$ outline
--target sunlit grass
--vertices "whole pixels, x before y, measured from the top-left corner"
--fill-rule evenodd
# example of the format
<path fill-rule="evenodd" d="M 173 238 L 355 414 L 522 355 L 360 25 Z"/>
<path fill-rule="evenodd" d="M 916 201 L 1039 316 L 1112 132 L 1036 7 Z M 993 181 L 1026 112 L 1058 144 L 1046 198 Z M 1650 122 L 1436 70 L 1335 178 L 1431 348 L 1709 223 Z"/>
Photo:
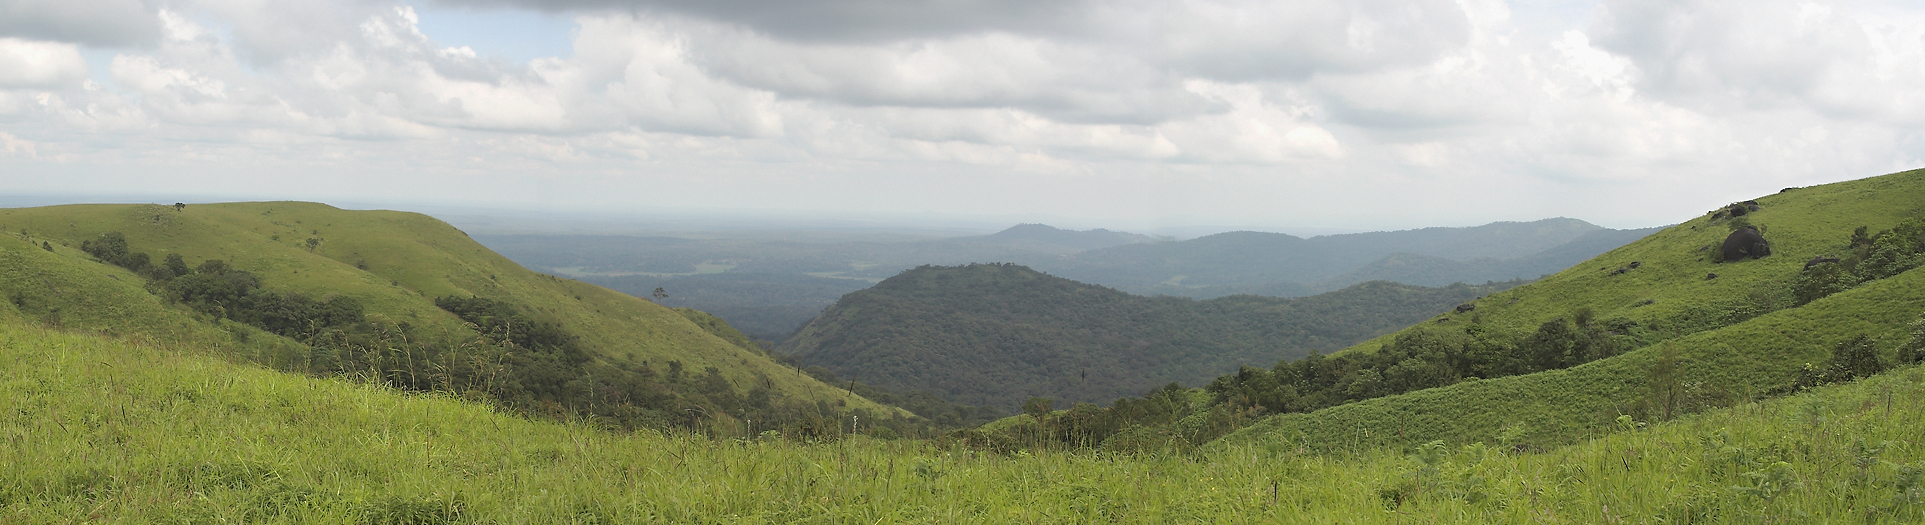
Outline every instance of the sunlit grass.
<path fill-rule="evenodd" d="M 90 336 L 57 333 L 6 321 L 0 338 L 0 398 L 9 400 L 0 427 L 0 522 L 283 522 L 464 523 L 474 522 L 855 523 L 1284 523 L 1687 522 L 1858 521 L 1899 523 L 1920 518 L 1916 474 L 1925 456 L 1925 374 L 1912 367 L 1856 383 L 1642 428 L 1634 420 L 1607 437 L 1542 453 L 1520 454 L 1492 446 L 1443 443 L 1427 455 L 1389 448 L 1335 456 L 1310 453 L 1286 441 L 1251 442 L 1211 449 L 1203 456 L 1132 456 L 1052 452 L 1002 456 L 941 447 L 930 442 L 853 439 L 817 444 L 647 433 L 611 434 L 586 425 L 533 422 L 462 401 L 334 380 L 311 379 Z"/>

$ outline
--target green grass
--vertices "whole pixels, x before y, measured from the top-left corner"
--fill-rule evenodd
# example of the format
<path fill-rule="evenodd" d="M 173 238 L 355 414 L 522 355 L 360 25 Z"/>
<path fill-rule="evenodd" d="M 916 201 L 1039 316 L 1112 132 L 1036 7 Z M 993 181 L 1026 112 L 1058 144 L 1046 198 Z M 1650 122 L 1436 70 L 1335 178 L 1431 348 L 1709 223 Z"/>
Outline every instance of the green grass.
<path fill-rule="evenodd" d="M 1223 523 L 1256 522 L 1312 523 L 1673 522 L 1851 521 L 1901 523 L 1919 519 L 1923 502 L 1899 497 L 1907 469 L 1924 466 L 1925 374 L 1914 367 L 1785 399 L 1720 410 L 1534 455 L 1448 442 L 1428 461 L 1392 448 L 1343 455 L 1314 454 L 1282 442 L 1224 446 L 1199 458 L 1043 453 L 996 456 L 913 441 L 881 442 L 855 438 L 825 444 L 724 440 L 646 432 L 619 436 L 580 425 L 528 421 L 462 401 L 334 380 L 313 379 L 90 335 L 62 333 L 29 326 L 16 317 L 0 325 L 0 397 L 11 401 L 0 422 L 0 522 L 629 523 Z M 1775 473 L 1792 484 L 1760 498 L 1755 477 Z M 1859 441 L 1883 451 L 1860 463 Z"/>
<path fill-rule="evenodd" d="M 1580 307 L 1592 308 L 1597 319 L 1625 318 L 1657 331 L 1654 336 L 1670 338 L 1703 329 L 1700 313 L 1752 303 L 1759 289 L 1786 284 L 1799 273 L 1807 260 L 1820 255 L 1839 255 L 1854 228 L 1865 225 L 1873 232 L 1892 227 L 1905 218 L 1925 214 L 1925 170 L 1914 170 L 1858 180 L 1804 188 L 1756 198 L 1763 208 L 1744 217 L 1749 223 L 1763 227 L 1774 255 L 1736 263 L 1712 263 L 1711 254 L 1730 231 L 1729 219 L 1714 221 L 1709 213 L 1653 234 L 1534 283 L 1497 293 L 1476 301 L 1475 319 L 1491 328 L 1526 335 L 1546 321 L 1560 317 L 1568 318 Z M 1390 334 L 1353 346 L 1342 351 L 1374 350 L 1393 340 L 1397 334 Z M 1410 327 L 1461 326 L 1474 316 L 1449 314 L 1450 321 Z M 1641 267 L 1614 276 L 1612 272 L 1635 261 Z M 1718 279 L 1704 278 L 1714 272 Z M 1720 203 L 1707 203 L 1707 210 Z"/>
<path fill-rule="evenodd" d="M 1234 440 L 1299 439 L 1321 449 L 1354 449 L 1408 445 L 1434 439 L 1495 442 L 1508 429 L 1529 444 L 1554 445 L 1607 430 L 1617 416 L 1631 412 L 1637 401 L 1646 395 L 1652 367 L 1661 350 L 1656 346 L 1571 368 L 1518 376 L 1474 381 L 1339 406 L 1309 413 L 1280 415 L 1261 421 L 1225 439 Z M 1925 271 L 1915 270 L 1828 297 L 1799 308 L 1778 311 L 1736 325 L 1670 340 L 1682 358 L 1680 375 L 1704 390 L 1717 390 L 1732 400 L 1742 400 L 1789 383 L 1804 363 L 1823 363 L 1832 345 L 1861 333 L 1878 340 L 1886 362 L 1891 362 L 1895 348 L 1909 339 L 1904 327 L 1925 312 Z"/>

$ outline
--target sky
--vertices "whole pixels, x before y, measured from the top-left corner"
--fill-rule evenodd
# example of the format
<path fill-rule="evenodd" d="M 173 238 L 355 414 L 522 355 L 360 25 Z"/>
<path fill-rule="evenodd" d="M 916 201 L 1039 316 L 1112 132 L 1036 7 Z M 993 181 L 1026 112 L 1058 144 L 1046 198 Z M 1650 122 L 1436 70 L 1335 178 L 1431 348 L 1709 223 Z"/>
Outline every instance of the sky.
<path fill-rule="evenodd" d="M 780 217 L 843 216 L 887 220 L 1044 217 L 1064 227 L 1154 230 L 1200 225 L 1340 231 L 1471 225 L 1564 216 L 1622 229 L 1677 223 L 1722 205 L 1791 188 L 1925 168 L 1925 6 L 1902 1 L 1660 0 L 1292 0 L 466 0 L 289 2 L 269 0 L 0 0 L 0 197 L 154 202 L 289 199 L 372 207 L 462 207 L 522 212 Z"/>

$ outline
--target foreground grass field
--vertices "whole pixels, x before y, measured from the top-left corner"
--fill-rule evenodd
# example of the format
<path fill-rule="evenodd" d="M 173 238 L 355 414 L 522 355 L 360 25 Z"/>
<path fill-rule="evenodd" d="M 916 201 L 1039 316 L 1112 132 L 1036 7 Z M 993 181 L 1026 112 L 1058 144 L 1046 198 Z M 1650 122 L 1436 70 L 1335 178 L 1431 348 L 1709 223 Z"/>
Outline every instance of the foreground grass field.
<path fill-rule="evenodd" d="M 1648 427 L 1623 420 L 1623 431 L 1544 453 L 1517 453 L 1479 444 L 1443 443 L 1342 455 L 1311 454 L 1284 440 L 1217 447 L 1197 456 L 1130 457 L 1087 453 L 981 454 L 928 442 L 852 439 L 808 445 L 775 438 L 721 441 L 690 435 L 614 434 L 582 426 L 528 421 L 463 401 L 271 371 L 151 346 L 44 330 L 17 318 L 0 320 L 0 454 L 0 523 L 126 522 L 513 523 L 1240 523 L 1605 523 L 1916 522 L 1921 518 L 1921 468 L 1925 463 L 1925 373 L 1914 367 L 1797 396 L 1716 411 Z"/>

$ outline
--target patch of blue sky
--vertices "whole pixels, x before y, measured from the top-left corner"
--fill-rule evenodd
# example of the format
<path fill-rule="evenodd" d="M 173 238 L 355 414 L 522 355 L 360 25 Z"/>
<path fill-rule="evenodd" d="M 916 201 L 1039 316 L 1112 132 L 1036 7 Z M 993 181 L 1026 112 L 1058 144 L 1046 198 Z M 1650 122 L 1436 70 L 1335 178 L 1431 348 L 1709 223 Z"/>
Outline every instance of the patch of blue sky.
<path fill-rule="evenodd" d="M 429 3 L 415 7 L 420 31 L 442 47 L 470 47 L 480 56 L 492 57 L 523 64 L 538 58 L 572 56 L 574 35 L 579 26 L 570 14 L 513 9 L 484 9 L 440 6 Z"/>

